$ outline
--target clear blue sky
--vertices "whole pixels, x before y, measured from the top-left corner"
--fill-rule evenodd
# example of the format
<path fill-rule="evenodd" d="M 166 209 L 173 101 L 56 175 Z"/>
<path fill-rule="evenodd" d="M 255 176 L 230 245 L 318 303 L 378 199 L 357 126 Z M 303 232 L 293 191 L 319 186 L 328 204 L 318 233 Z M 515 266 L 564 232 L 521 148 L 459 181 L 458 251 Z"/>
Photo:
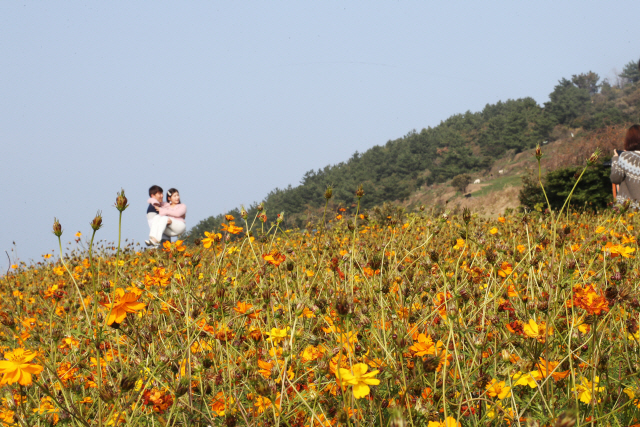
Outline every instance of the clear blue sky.
<path fill-rule="evenodd" d="M 348 159 L 353 153 L 438 123 L 453 114 L 482 109 L 488 102 L 530 96 L 543 104 L 559 79 L 591 70 L 606 78 L 640 55 L 639 1 L 607 3 L 586 1 L 486 2 L 349 1 L 211 2 L 128 1 L 0 2 L 0 132 L 3 165 L 0 169 L 4 204 L 0 212 L 0 249 L 15 258 L 37 261 L 58 244 L 50 231 L 54 216 L 60 218 L 68 242 L 78 230 L 89 236 L 89 223 L 98 209 L 103 210 L 105 226 L 97 237 L 114 241 L 117 236 L 117 211 L 112 207 L 118 189 L 124 188 L 131 204 L 124 217 L 123 238 L 145 240 L 148 230 L 144 214 L 149 185 L 178 188 L 188 208 L 187 225 L 192 226 L 202 219 L 263 198 L 272 188 L 298 184 L 304 172 Z M 0 267 L 5 271 L 9 263 L 3 252 Z"/>

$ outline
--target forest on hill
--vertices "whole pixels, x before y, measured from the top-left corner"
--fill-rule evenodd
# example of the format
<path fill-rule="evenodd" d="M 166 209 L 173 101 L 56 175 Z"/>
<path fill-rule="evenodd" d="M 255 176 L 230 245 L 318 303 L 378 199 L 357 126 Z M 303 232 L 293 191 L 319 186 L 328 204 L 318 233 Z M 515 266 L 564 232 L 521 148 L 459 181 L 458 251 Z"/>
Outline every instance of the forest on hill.
<path fill-rule="evenodd" d="M 549 101 L 540 105 L 531 97 L 489 104 L 481 111 L 453 115 L 436 126 L 410 132 L 405 136 L 371 148 L 363 153 L 356 152 L 346 161 L 305 173 L 299 185 L 273 189 L 261 202 L 257 202 L 246 208 L 251 218 L 261 206 L 272 221 L 278 213 L 284 212 L 285 226 L 289 228 L 303 227 L 319 218 L 325 205 L 324 193 L 329 186 L 333 188 L 331 207 L 352 208 L 358 186 L 362 185 L 366 194 L 362 199 L 361 209 L 368 209 L 386 202 L 401 201 L 423 186 L 447 181 L 460 174 L 488 170 L 497 159 L 533 148 L 538 144 L 560 138 L 578 130 L 593 131 L 607 126 L 640 121 L 640 63 L 630 60 L 614 81 L 602 80 L 594 71 L 560 79 L 549 96 Z M 218 230 L 226 212 L 205 219 L 189 230 L 187 242 L 203 236 L 205 231 Z M 240 217 L 240 209 L 228 213 Z"/>

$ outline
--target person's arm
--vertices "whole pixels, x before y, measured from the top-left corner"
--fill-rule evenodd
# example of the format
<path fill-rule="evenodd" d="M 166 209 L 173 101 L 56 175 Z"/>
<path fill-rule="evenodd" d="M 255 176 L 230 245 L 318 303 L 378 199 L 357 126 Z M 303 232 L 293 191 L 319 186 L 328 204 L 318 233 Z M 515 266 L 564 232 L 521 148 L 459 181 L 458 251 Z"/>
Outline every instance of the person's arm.
<path fill-rule="evenodd" d="M 186 205 L 182 204 L 179 204 L 172 208 L 168 208 L 162 207 L 159 210 L 159 214 L 175 218 L 181 218 L 185 216 L 186 214 Z"/>
<path fill-rule="evenodd" d="M 610 179 L 613 184 L 620 184 L 624 180 L 626 175 L 623 169 L 619 165 L 619 156 L 614 149 L 614 156 L 611 161 L 611 170 Z"/>

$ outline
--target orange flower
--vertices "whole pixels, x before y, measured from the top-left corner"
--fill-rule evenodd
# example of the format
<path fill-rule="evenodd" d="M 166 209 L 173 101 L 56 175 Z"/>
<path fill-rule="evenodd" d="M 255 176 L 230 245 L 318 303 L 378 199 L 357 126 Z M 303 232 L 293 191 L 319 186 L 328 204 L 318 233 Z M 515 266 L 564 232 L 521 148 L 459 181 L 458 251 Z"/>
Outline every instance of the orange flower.
<path fill-rule="evenodd" d="M 112 309 L 107 320 L 107 324 L 110 325 L 114 323 L 122 323 L 126 317 L 126 313 L 133 313 L 144 308 L 146 304 L 137 301 L 141 294 L 141 291 L 127 292 L 127 293 L 121 288 L 117 288 L 115 292 L 116 297 L 114 303 L 100 303 L 104 306 Z"/>
<path fill-rule="evenodd" d="M 230 234 L 239 234 L 244 229 L 241 227 L 236 226 L 234 222 L 232 220 L 228 225 L 223 223 L 224 224 L 221 224 L 222 229 Z"/>
<path fill-rule="evenodd" d="M 232 309 L 237 312 L 239 314 L 245 314 L 254 307 L 253 306 L 253 305 L 243 302 L 238 302 L 236 307 Z M 247 315 L 251 319 L 255 319 L 257 318 L 257 314 L 263 310 L 257 309 Z"/>
<path fill-rule="evenodd" d="M 234 399 L 231 397 L 225 397 L 224 393 L 220 390 L 213 399 L 212 404 L 211 402 L 211 407 L 213 411 L 213 415 L 216 416 L 216 415 L 221 417 L 225 416 L 225 410 L 229 407 L 234 403 Z"/>
<path fill-rule="evenodd" d="M 17 382 L 21 385 L 30 385 L 32 382 L 32 374 L 38 374 L 42 372 L 43 367 L 35 364 L 28 363 L 36 357 L 37 353 L 32 351 L 25 350 L 19 347 L 12 352 L 8 352 L 3 355 L 6 360 L 0 361 L 0 373 L 4 374 L 0 381 L 0 385 L 11 384 Z"/>
<path fill-rule="evenodd" d="M 234 221 L 235 218 L 231 215 L 227 214 L 226 216 L 225 214 L 225 219 L 230 222 L 233 221 Z"/>
<path fill-rule="evenodd" d="M 503 262 L 501 265 L 499 272 L 498 270 L 498 275 L 504 278 L 511 274 L 512 272 L 512 268 L 511 264 L 507 262 Z"/>
<path fill-rule="evenodd" d="M 267 379 L 271 377 L 271 371 L 275 363 L 271 362 L 267 362 L 262 360 L 258 360 L 258 365 L 260 369 L 258 369 L 258 373 L 260 373 L 263 377 L 267 378 Z"/>
<path fill-rule="evenodd" d="M 579 285 L 574 287 L 574 294 L 573 299 L 567 302 L 567 306 L 571 307 L 572 304 L 578 307 L 585 309 L 590 314 L 594 314 L 598 315 L 604 312 L 609 312 L 609 307 L 607 299 L 597 290 L 594 284 L 590 284 L 583 288 Z"/>
<path fill-rule="evenodd" d="M 273 252 L 262 256 L 265 261 L 277 267 L 278 266 L 286 259 L 286 256 L 276 251 L 273 251 Z"/>
<path fill-rule="evenodd" d="M 169 241 L 165 241 L 163 245 L 164 249 L 162 250 L 166 252 L 171 252 L 172 248 L 177 251 L 181 252 L 186 250 L 186 248 L 183 244 L 183 240 L 178 240 L 173 244 Z"/>
<path fill-rule="evenodd" d="M 611 258 L 614 258 L 620 255 L 626 258 L 630 258 L 635 250 L 635 248 L 622 246 L 623 245 L 616 245 L 611 242 L 607 242 L 607 243 L 602 249 L 602 251 L 611 255 Z"/>
<path fill-rule="evenodd" d="M 223 236 L 219 233 L 213 233 L 205 232 L 205 238 L 201 241 L 204 247 L 206 248 L 210 248 L 212 244 L 221 240 Z"/>
<path fill-rule="evenodd" d="M 419 356 L 432 355 L 436 354 L 436 346 L 430 336 L 422 333 L 418 335 L 418 339 L 413 346 L 409 347 L 410 350 L 413 351 L 415 356 Z M 437 347 L 442 347 L 442 342 L 438 341 Z"/>
<path fill-rule="evenodd" d="M 569 375 L 570 371 L 568 370 L 560 372 L 555 370 L 560 363 L 559 362 L 551 361 L 548 362 L 541 358 L 540 357 L 540 362 L 537 363 L 536 366 L 543 377 L 547 378 L 550 374 L 555 381 L 560 381 L 558 380 L 563 379 Z"/>

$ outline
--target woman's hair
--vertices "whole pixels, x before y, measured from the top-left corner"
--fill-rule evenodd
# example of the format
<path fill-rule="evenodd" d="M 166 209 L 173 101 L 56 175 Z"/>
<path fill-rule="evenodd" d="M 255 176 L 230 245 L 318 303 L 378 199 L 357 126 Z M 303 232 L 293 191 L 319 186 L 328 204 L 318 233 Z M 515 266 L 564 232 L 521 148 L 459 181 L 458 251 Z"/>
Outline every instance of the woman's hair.
<path fill-rule="evenodd" d="M 166 201 L 169 202 L 170 202 L 170 198 L 174 193 L 178 193 L 179 195 L 179 191 L 178 190 L 174 188 L 169 188 L 171 189 L 167 190 L 166 197 Z"/>
<path fill-rule="evenodd" d="M 640 150 L 640 125 L 637 124 L 630 127 L 627 132 L 625 137 L 624 146 L 624 151 L 635 151 Z"/>

